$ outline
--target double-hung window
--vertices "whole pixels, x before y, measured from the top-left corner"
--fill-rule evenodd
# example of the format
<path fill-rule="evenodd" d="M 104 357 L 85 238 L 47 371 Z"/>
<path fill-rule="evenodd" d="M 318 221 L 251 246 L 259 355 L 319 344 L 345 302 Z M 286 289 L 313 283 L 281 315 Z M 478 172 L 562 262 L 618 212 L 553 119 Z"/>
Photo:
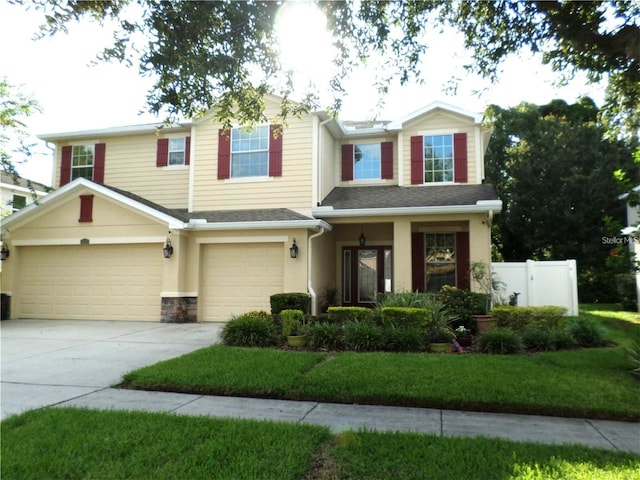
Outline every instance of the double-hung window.
<path fill-rule="evenodd" d="M 429 135 L 423 137 L 424 161 L 424 183 L 451 182 L 454 180 L 454 160 L 453 135 Z"/>
<path fill-rule="evenodd" d="M 74 180 L 78 178 L 85 178 L 91 180 L 93 179 L 94 159 L 94 145 L 75 145 L 72 147 L 71 170 L 71 180 Z"/>
<path fill-rule="evenodd" d="M 354 144 L 353 176 L 354 180 L 381 179 L 381 152 L 380 143 L 374 143 L 372 144 Z"/>
<path fill-rule="evenodd" d="M 269 140 L 270 130 L 269 125 L 262 125 L 252 130 L 247 130 L 240 128 L 233 128 L 231 131 L 231 178 L 245 177 L 269 176 Z"/>
<path fill-rule="evenodd" d="M 186 149 L 185 146 L 185 136 L 180 138 L 170 138 L 168 144 L 168 165 L 186 165 L 185 158 Z"/>
<path fill-rule="evenodd" d="M 15 194 L 13 194 L 12 203 L 11 201 L 12 211 L 15 212 L 25 207 L 26 205 L 27 200 L 26 196 Z"/>

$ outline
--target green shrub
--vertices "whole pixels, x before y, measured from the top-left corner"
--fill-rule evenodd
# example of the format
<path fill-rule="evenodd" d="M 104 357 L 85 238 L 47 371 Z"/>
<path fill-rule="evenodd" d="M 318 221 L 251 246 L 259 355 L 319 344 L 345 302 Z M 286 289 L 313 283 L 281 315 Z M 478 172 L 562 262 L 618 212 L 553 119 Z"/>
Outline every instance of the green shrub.
<path fill-rule="evenodd" d="M 344 324 L 345 343 L 348 350 L 361 351 L 374 351 L 382 349 L 383 332 L 381 327 L 369 321 L 352 320 Z"/>
<path fill-rule="evenodd" d="M 271 313 L 275 315 L 286 309 L 301 310 L 304 314 L 308 314 L 310 310 L 310 295 L 307 293 L 280 293 L 271 295 L 270 300 Z"/>
<path fill-rule="evenodd" d="M 521 337 L 525 348 L 545 351 L 557 349 L 554 342 L 554 332 L 550 330 L 533 328 L 522 330 Z"/>
<path fill-rule="evenodd" d="M 421 350 L 422 346 L 422 334 L 420 328 L 409 326 L 396 326 L 392 324 L 384 328 L 384 346 L 385 350 L 396 352 L 417 352 Z"/>
<path fill-rule="evenodd" d="M 293 335 L 300 335 L 302 327 L 304 323 L 304 315 L 301 310 L 291 309 L 285 309 L 280 312 L 280 314 L 282 325 L 282 336 L 287 337 Z"/>
<path fill-rule="evenodd" d="M 636 288 L 636 278 L 634 274 L 627 273 L 629 274 L 618 274 L 615 276 L 616 284 L 616 289 L 618 297 L 618 301 L 624 310 L 629 311 L 636 311 L 638 306 Z"/>
<path fill-rule="evenodd" d="M 597 321 L 593 319 L 585 317 L 576 317 L 569 320 L 566 326 L 566 331 L 575 341 L 579 346 L 590 347 L 601 346 L 604 342 L 607 331 L 606 328 Z"/>
<path fill-rule="evenodd" d="M 636 330 L 631 333 L 631 346 L 627 348 L 627 357 L 632 371 L 635 375 L 640 376 L 640 330 Z"/>
<path fill-rule="evenodd" d="M 308 345 L 312 348 L 316 349 L 339 350 L 344 349 L 344 329 L 342 325 L 334 323 L 323 322 L 309 324 L 305 329 Z"/>
<path fill-rule="evenodd" d="M 451 286 L 443 286 L 436 299 L 441 301 L 452 315 L 459 319 L 467 327 L 473 326 L 473 315 L 481 315 L 487 313 L 490 302 L 490 295 L 466 290 L 462 290 Z"/>
<path fill-rule="evenodd" d="M 424 328 L 428 322 L 430 315 L 430 311 L 424 308 L 402 307 L 382 307 L 381 310 L 382 322 L 385 327 L 390 325 L 410 327 L 420 327 Z"/>
<path fill-rule="evenodd" d="M 221 338 L 223 343 L 230 346 L 251 347 L 265 347 L 275 344 L 275 325 L 270 314 L 263 312 L 249 312 L 238 316 L 233 317 L 223 328 L 221 332 Z"/>
<path fill-rule="evenodd" d="M 435 300 L 435 295 L 431 293 L 406 291 L 402 292 L 389 292 L 382 294 L 379 300 L 378 305 L 379 308 L 388 307 L 404 307 L 413 308 L 430 309 L 432 304 Z"/>
<path fill-rule="evenodd" d="M 568 333 L 565 329 L 559 328 L 551 331 L 552 337 L 552 341 L 553 345 L 556 350 L 570 349 L 575 347 L 576 343 L 572 335 Z"/>
<path fill-rule="evenodd" d="M 564 307 L 552 306 L 530 307 L 504 306 L 497 306 L 492 310 L 492 314 L 497 326 L 509 328 L 513 330 L 520 331 L 527 329 L 553 329 L 558 327 L 564 322 L 567 311 Z"/>
<path fill-rule="evenodd" d="M 496 327 L 479 336 L 479 345 L 482 352 L 492 354 L 512 354 L 521 352 L 523 347 L 522 340 L 518 334 L 511 329 Z"/>
<path fill-rule="evenodd" d="M 353 320 L 370 320 L 373 318 L 374 314 L 373 310 L 365 307 L 348 307 L 328 307 L 328 313 L 329 319 L 331 322 L 343 324 Z"/>

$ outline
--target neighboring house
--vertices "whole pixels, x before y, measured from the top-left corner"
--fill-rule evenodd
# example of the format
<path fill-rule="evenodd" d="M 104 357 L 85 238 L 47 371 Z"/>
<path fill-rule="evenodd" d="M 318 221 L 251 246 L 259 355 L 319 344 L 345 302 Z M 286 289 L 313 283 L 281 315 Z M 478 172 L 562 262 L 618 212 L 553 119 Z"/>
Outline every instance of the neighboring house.
<path fill-rule="evenodd" d="M 37 199 L 46 195 L 49 188 L 42 184 L 19 177 L 14 177 L 12 174 L 2 171 L 0 181 L 0 194 L 1 198 L 0 211 L 0 217 L 3 217 L 19 210 L 34 201 L 34 197 Z"/>
<path fill-rule="evenodd" d="M 269 307 L 269 296 L 281 292 L 310 292 L 314 314 L 322 291 L 336 288 L 341 304 L 372 306 L 377 292 L 410 290 L 437 291 L 444 283 L 470 289 L 469 261 L 490 262 L 490 223 L 502 205 L 491 185 L 484 184 L 484 154 L 491 133 L 476 114 L 436 102 L 398 121 L 369 124 L 341 123 L 321 111 L 291 119 L 286 128 L 272 123 L 247 132 L 239 126 L 227 131 L 209 117 L 169 127 L 146 125 L 39 136 L 56 145 L 56 190 L 35 206 L 30 206 L 8 218 L 2 228 L 11 253 L 3 268 L 2 292 L 11 294 L 11 318 L 113 319 L 163 321 L 227 321 L 232 315 Z M 269 98 L 267 116 L 276 116 L 279 98 Z M 171 247 L 170 259 L 162 256 Z"/>

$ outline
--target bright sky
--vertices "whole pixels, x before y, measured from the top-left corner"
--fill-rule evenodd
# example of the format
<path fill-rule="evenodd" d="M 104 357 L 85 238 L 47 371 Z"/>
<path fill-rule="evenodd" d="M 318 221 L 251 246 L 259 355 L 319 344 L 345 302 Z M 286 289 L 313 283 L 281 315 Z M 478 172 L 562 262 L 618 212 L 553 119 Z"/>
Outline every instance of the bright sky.
<path fill-rule="evenodd" d="M 42 14 L 32 9 L 0 1 L 0 78 L 6 76 L 11 84 L 19 85 L 23 93 L 39 101 L 44 111 L 27 118 L 30 133 L 39 134 L 148 123 L 159 120 L 145 112 L 145 99 L 151 80 L 139 77 L 136 67 L 130 68 L 117 64 L 89 65 L 101 49 L 110 44 L 111 33 L 90 23 L 70 26 L 69 33 L 34 41 L 33 36 L 42 20 Z M 422 70 L 425 82 L 422 86 L 415 83 L 401 87 L 397 84 L 391 85 L 383 110 L 376 113 L 377 94 L 371 80 L 376 74 L 376 62 L 350 76 L 344 83 L 349 93 L 339 117 L 345 120 L 365 120 L 377 113 L 379 119 L 394 120 L 437 100 L 480 113 L 490 104 L 509 107 L 525 101 L 542 105 L 558 97 L 571 102 L 584 95 L 590 95 L 600 106 L 604 96 L 603 87 L 588 85 L 583 75 L 560 89 L 553 84 L 559 78 L 534 57 L 523 55 L 510 59 L 503 67 L 499 83 L 495 85 L 468 75 L 462 67 L 468 58 L 458 34 L 434 32 L 427 37 L 429 47 Z M 301 70 L 297 75 L 302 83 L 316 77 L 327 49 L 321 40 L 306 45 L 301 39 L 323 38 L 321 26 L 314 27 L 310 21 L 316 13 L 309 2 L 302 1 L 282 15 L 281 22 L 291 27 L 282 32 L 283 37 L 297 39 L 293 44 L 300 48 L 282 52 L 287 61 Z M 16 166 L 23 176 L 42 183 L 51 184 L 52 172 L 51 152 L 40 144 L 33 159 L 26 164 Z M 448 96 L 443 89 L 452 78 L 460 78 L 457 94 Z M 303 58 L 313 58 L 313 64 L 301 64 Z M 317 87 L 321 90 L 328 87 L 321 80 Z M 315 27 L 316 35 L 308 35 Z"/>

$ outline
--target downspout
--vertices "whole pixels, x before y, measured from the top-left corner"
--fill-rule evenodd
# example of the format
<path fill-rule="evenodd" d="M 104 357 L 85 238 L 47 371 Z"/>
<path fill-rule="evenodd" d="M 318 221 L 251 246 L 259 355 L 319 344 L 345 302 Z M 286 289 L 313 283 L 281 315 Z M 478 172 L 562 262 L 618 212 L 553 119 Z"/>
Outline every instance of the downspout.
<path fill-rule="evenodd" d="M 312 283 L 312 277 L 311 273 L 312 263 L 312 240 L 322 235 L 326 231 L 324 227 L 320 227 L 320 230 L 316 233 L 308 237 L 307 253 L 307 257 L 308 287 L 308 291 L 310 295 L 311 299 L 311 315 L 317 315 L 317 295 L 313 288 Z"/>

